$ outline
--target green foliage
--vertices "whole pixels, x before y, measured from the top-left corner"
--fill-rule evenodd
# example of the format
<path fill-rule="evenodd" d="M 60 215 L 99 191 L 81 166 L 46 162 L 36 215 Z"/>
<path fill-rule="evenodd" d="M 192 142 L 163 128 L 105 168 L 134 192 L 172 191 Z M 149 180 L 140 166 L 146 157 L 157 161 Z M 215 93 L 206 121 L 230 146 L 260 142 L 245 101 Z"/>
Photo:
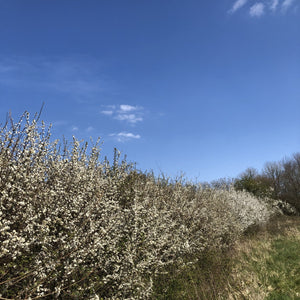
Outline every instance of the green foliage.
<path fill-rule="evenodd" d="M 257 197 L 263 198 L 268 197 L 272 197 L 272 188 L 270 182 L 264 178 L 258 175 L 256 171 L 252 169 L 248 169 L 237 179 L 236 179 L 234 183 L 234 187 L 236 190 L 243 191 L 243 190 L 248 192 L 252 194 Z"/>

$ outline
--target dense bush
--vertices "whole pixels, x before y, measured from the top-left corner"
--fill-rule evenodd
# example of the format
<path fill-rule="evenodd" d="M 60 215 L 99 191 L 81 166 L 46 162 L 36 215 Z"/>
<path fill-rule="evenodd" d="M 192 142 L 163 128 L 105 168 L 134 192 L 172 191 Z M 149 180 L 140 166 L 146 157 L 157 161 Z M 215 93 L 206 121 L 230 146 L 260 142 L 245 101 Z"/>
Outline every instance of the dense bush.
<path fill-rule="evenodd" d="M 106 160 L 100 163 L 98 142 L 92 146 L 89 152 L 87 144 L 82 144 L 74 138 L 70 146 L 51 140 L 50 128 L 46 128 L 44 124 L 38 126 L 36 119 L 32 120 L 26 112 L 17 124 L 10 119 L 0 130 L 0 297 L 11 299 L 61 298 L 66 299 L 148 299 L 151 295 L 153 278 L 171 264 L 179 265 L 187 262 L 183 257 L 192 257 L 193 253 L 213 248 L 222 248 L 231 243 L 250 226 L 267 221 L 276 211 L 270 204 L 247 193 L 230 189 L 222 190 L 204 188 L 178 180 L 171 180 L 164 178 L 156 178 L 151 174 L 141 173 L 124 160 L 120 162 L 120 155 L 116 152 L 112 165 Z"/>

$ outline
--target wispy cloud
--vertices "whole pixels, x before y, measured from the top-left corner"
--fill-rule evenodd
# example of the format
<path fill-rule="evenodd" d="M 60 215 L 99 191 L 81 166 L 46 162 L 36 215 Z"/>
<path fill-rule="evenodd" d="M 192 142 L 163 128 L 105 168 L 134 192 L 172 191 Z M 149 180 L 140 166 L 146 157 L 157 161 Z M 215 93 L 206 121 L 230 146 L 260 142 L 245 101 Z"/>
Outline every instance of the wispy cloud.
<path fill-rule="evenodd" d="M 112 110 L 104 110 L 100 112 L 102 113 L 102 114 L 110 116 L 114 113 L 113 112 Z"/>
<path fill-rule="evenodd" d="M 229 13 L 234 13 L 242 7 L 247 3 L 247 0 L 236 0 L 233 5 L 232 7 L 229 11 Z"/>
<path fill-rule="evenodd" d="M 275 12 L 278 6 L 279 2 L 279 0 L 272 0 L 271 4 L 270 5 L 270 9 L 274 12 Z"/>
<path fill-rule="evenodd" d="M 121 121 L 127 122 L 131 124 L 135 124 L 139 122 L 143 121 L 143 107 L 138 106 L 134 106 L 126 104 L 121 104 L 123 105 L 115 106 L 117 105 L 109 106 L 105 106 L 104 110 L 100 111 L 101 114 L 112 117 L 114 119 Z"/>
<path fill-rule="evenodd" d="M 282 11 L 285 12 L 291 7 L 295 0 L 284 0 L 282 4 Z"/>
<path fill-rule="evenodd" d="M 86 132 L 90 132 L 94 130 L 94 127 L 90 126 L 86 128 Z"/>
<path fill-rule="evenodd" d="M 11 65 L 6 65 L 6 64 L 2 62 L 0 65 L 0 73 L 4 73 L 5 74 L 9 72 L 11 72 L 15 70 L 15 67 Z"/>
<path fill-rule="evenodd" d="M 86 133 L 90 133 L 96 129 L 92 126 L 89 126 L 84 129 L 82 130 Z M 72 132 L 77 132 L 82 131 L 78 126 L 74 125 L 73 126 L 69 128 Z"/>
<path fill-rule="evenodd" d="M 108 85 L 102 73 L 100 64 L 96 61 L 91 61 L 90 59 L 81 57 L 75 58 L 65 58 L 55 59 L 43 57 L 36 58 L 22 57 L 16 57 L 6 58 L 0 57 L 0 85 L 20 90 L 30 90 L 54 93 L 71 96 L 73 98 L 92 98 L 99 97 L 99 95 L 108 90 Z"/>
<path fill-rule="evenodd" d="M 80 129 L 76 126 L 73 126 L 71 130 L 71 131 L 76 132 Z"/>
<path fill-rule="evenodd" d="M 110 134 L 110 136 L 116 138 L 117 141 L 120 142 L 124 142 L 134 139 L 139 139 L 142 137 L 138 134 L 134 134 L 129 132 L 119 132 L 121 133 L 116 133 Z"/>
<path fill-rule="evenodd" d="M 256 3 L 252 6 L 250 8 L 249 12 L 250 16 L 255 17 L 259 17 L 263 15 L 264 14 L 264 10 L 265 6 L 263 3 L 259 2 L 260 3 Z"/>
<path fill-rule="evenodd" d="M 130 123 L 134 124 L 140 121 L 143 121 L 143 118 L 138 116 L 135 114 L 119 114 L 114 118 L 121 121 L 126 121 Z"/>
<path fill-rule="evenodd" d="M 247 0 L 232 0 L 233 2 L 232 7 L 227 11 L 231 14 L 232 14 L 244 7 L 248 9 L 250 17 L 260 17 L 264 15 L 268 15 L 266 14 L 272 12 L 273 14 L 280 11 L 284 13 L 288 11 L 288 10 L 296 12 L 297 10 L 296 0 L 259 0 L 255 3 L 251 4 L 251 2 Z"/>
<path fill-rule="evenodd" d="M 55 121 L 51 124 L 55 127 L 68 125 L 67 124 L 69 123 L 65 120 L 57 120 L 59 121 Z"/>

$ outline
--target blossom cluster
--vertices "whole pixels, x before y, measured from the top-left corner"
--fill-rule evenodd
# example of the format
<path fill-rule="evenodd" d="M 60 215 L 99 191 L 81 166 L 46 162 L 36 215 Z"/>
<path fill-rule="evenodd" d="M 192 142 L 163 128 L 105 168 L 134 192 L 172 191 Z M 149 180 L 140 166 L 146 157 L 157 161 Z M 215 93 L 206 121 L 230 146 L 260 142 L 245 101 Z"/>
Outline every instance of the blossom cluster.
<path fill-rule="evenodd" d="M 277 211 L 270 203 L 254 197 L 249 194 L 232 190 L 209 189 L 182 181 L 156 177 L 152 174 L 137 171 L 132 165 L 121 159 L 116 150 L 114 160 L 111 165 L 107 160 L 99 161 L 100 150 L 98 142 L 90 148 L 74 138 L 70 146 L 52 140 L 50 130 L 44 124 L 38 125 L 36 118 L 30 120 L 29 114 L 25 113 L 17 124 L 11 118 L 0 130 L 0 299 L 74 299 L 147 299 L 151 297 L 153 281 L 156 275 L 164 271 L 167 265 L 187 263 L 183 258 L 212 247 L 225 247 L 232 242 L 250 226 L 267 221 Z"/>

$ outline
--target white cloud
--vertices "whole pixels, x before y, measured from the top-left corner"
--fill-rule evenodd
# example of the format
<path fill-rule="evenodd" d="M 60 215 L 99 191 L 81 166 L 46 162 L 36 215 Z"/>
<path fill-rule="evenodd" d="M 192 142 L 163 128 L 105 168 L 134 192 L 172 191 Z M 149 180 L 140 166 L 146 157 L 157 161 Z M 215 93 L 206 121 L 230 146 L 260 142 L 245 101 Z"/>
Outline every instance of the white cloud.
<path fill-rule="evenodd" d="M 74 132 L 78 131 L 80 129 L 76 126 L 73 126 L 71 130 Z"/>
<path fill-rule="evenodd" d="M 270 4 L 270 8 L 273 12 L 276 11 L 277 7 L 279 3 L 279 0 L 272 0 L 272 2 Z"/>
<path fill-rule="evenodd" d="M 273 12 L 271 13 L 279 12 L 280 10 L 284 13 L 290 10 L 296 13 L 297 11 L 298 6 L 295 4 L 296 0 L 257 0 L 257 2 L 253 1 L 254 3 L 250 5 L 251 2 L 248 0 L 235 0 L 231 8 L 228 12 L 232 14 L 236 12 L 238 10 L 245 6 L 249 3 L 250 8 L 249 9 L 249 15 L 252 17 L 260 17 L 264 15 L 268 12 Z"/>
<path fill-rule="evenodd" d="M 122 133 L 118 133 L 117 136 L 123 137 L 136 139 L 140 139 L 141 137 L 139 134 L 135 135 L 132 133 L 120 132 Z"/>
<path fill-rule="evenodd" d="M 114 119 L 121 121 L 127 122 L 131 124 L 135 124 L 139 122 L 143 121 L 143 107 L 138 106 L 134 106 L 126 104 L 123 104 L 118 106 L 114 105 L 105 106 L 105 109 L 100 112 L 100 113 L 111 117 Z"/>
<path fill-rule="evenodd" d="M 127 112 L 134 111 L 138 109 L 136 106 L 127 105 L 123 104 L 124 105 L 120 105 L 120 111 L 123 112 Z"/>
<path fill-rule="evenodd" d="M 119 114 L 114 118 L 121 121 L 128 121 L 128 122 L 133 124 L 139 122 L 139 121 L 143 121 L 143 118 L 140 116 L 135 115 L 137 114 Z"/>
<path fill-rule="evenodd" d="M 264 4 L 260 2 L 261 3 L 255 3 L 252 7 L 251 5 L 250 10 L 249 12 L 250 16 L 255 17 L 259 17 L 263 15 L 264 13 L 264 8 L 265 8 Z"/>
<path fill-rule="evenodd" d="M 138 134 L 134 134 L 129 132 L 119 132 L 121 133 L 116 133 L 110 134 L 110 136 L 115 137 L 119 142 L 123 142 L 133 139 L 139 139 L 142 137 Z"/>
<path fill-rule="evenodd" d="M 236 0 L 232 7 L 229 11 L 230 13 L 234 13 L 235 12 L 246 4 L 248 0 Z"/>
<path fill-rule="evenodd" d="M 282 10 L 285 12 L 289 9 L 292 4 L 293 4 L 294 0 L 284 0 L 284 2 L 282 4 Z"/>

